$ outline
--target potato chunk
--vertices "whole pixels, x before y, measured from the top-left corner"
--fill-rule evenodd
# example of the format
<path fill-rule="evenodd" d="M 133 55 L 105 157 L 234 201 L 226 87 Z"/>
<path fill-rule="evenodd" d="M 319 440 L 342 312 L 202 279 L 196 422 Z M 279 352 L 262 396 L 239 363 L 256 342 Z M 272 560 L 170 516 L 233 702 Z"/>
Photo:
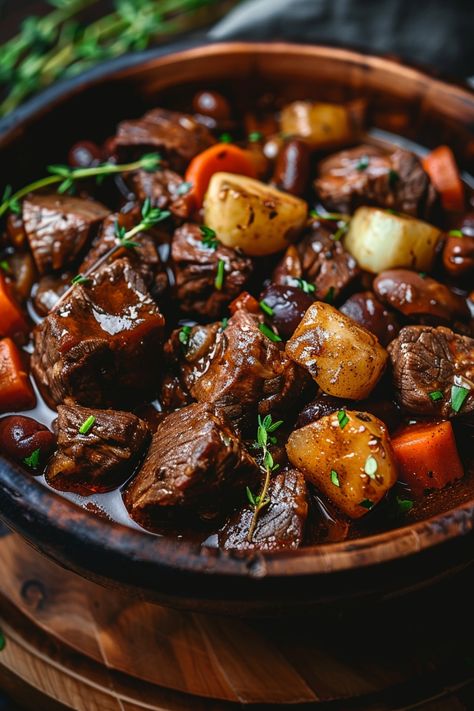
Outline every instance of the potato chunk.
<path fill-rule="evenodd" d="M 337 146 L 348 142 L 352 136 L 352 130 L 349 112 L 346 106 L 328 103 L 301 101 L 295 101 L 285 106 L 281 113 L 280 123 L 282 133 L 302 137 L 314 148 Z"/>
<path fill-rule="evenodd" d="M 370 272 L 377 273 L 397 267 L 403 267 L 423 271 L 430 271 L 434 262 L 436 246 L 441 234 L 437 228 L 421 220 L 402 214 L 395 214 L 373 207 L 361 207 L 355 212 L 343 244 L 357 261 L 360 267 Z"/>
<path fill-rule="evenodd" d="M 323 391 L 336 397 L 358 400 L 368 397 L 383 372 L 388 356 L 387 352 L 379 343 L 374 335 L 332 306 L 324 302 L 315 302 L 307 311 L 291 339 L 286 343 L 286 351 L 290 358 L 303 367 L 307 369 Z"/>
<path fill-rule="evenodd" d="M 303 472 L 307 480 L 311 482 L 337 506 L 343 513 L 352 518 L 360 518 L 378 503 L 397 480 L 397 466 L 385 424 L 369 413 L 346 410 L 343 417 L 336 412 L 294 431 L 290 436 L 286 448 L 290 463 Z"/>
<path fill-rule="evenodd" d="M 249 256 L 263 256 L 284 250 L 303 228 L 307 217 L 307 205 L 305 201 L 271 187 L 256 180 L 243 176 L 220 172 L 212 176 L 204 202 L 204 216 L 206 225 L 215 231 L 220 242 L 229 247 L 240 249 Z"/>

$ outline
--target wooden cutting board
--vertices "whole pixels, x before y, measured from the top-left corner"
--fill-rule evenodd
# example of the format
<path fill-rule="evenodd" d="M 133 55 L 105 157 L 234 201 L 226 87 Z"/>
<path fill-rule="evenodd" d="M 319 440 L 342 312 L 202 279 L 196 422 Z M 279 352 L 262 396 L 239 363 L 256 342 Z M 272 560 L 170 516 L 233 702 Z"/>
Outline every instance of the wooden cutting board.
<path fill-rule="evenodd" d="M 174 711 L 235 709 L 244 704 L 279 706 L 308 704 L 315 709 L 381 711 L 416 708 L 431 711 L 461 711 L 474 708 L 473 578 L 471 573 L 407 600 L 381 605 L 365 604 L 349 616 L 339 617 L 336 612 L 324 618 L 297 617 L 274 620 L 248 621 L 174 611 L 106 590 L 65 570 L 35 552 L 13 533 L 0 538 L 0 624 L 6 643 L 0 654 L 0 684 L 20 703 L 37 711 L 70 708 L 82 711 L 135 711 L 146 709 Z"/>

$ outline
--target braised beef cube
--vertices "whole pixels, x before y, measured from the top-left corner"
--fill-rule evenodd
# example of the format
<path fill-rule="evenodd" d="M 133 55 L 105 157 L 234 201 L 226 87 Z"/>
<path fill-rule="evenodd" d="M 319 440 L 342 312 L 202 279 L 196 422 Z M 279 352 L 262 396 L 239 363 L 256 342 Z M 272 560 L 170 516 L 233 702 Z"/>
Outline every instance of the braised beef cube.
<path fill-rule="evenodd" d="M 112 253 L 106 262 L 110 263 L 125 256 L 142 277 L 155 298 L 165 292 L 169 285 L 167 273 L 159 252 L 159 245 L 168 240 L 167 235 L 159 230 L 155 229 L 145 233 L 139 233 L 133 240 L 137 246 L 132 248 L 123 247 Z M 117 246 L 116 225 L 118 224 L 128 230 L 132 228 L 140 219 L 135 212 L 112 214 L 105 219 L 99 232 L 92 242 L 91 247 L 78 271 L 83 274 L 90 269 L 111 250 Z"/>
<path fill-rule="evenodd" d="M 141 119 L 124 121 L 120 123 L 114 141 L 114 148 L 120 159 L 135 158 L 150 150 L 158 151 L 173 170 L 183 173 L 191 159 L 196 155 L 212 145 L 215 141 L 210 132 L 206 127 L 199 123 L 190 115 L 161 108 L 157 108 L 147 112 Z"/>
<path fill-rule="evenodd" d="M 474 410 L 474 389 L 472 385 L 474 378 L 474 339 L 466 336 L 462 336 L 445 327 L 409 326 L 402 329 L 398 337 L 388 345 L 388 349 L 393 369 L 394 385 L 400 404 L 411 413 L 447 418 L 470 413 Z"/>
<path fill-rule="evenodd" d="M 414 154 L 400 148 L 387 152 L 373 146 L 363 145 L 356 148 L 339 152 L 323 160 L 318 167 L 318 176 L 314 183 L 315 189 L 325 207 L 331 211 L 351 213 L 358 207 L 364 205 L 373 205 L 385 208 L 391 208 L 404 213 L 425 217 L 429 215 L 436 199 L 436 192 L 418 157 Z"/>
<path fill-rule="evenodd" d="M 253 268 L 252 260 L 233 249 L 220 244 L 216 248 L 207 246 L 203 241 L 203 235 L 199 226 L 187 223 L 175 231 L 172 242 L 171 253 L 175 269 L 176 289 L 177 300 L 183 312 L 204 317 L 211 320 L 219 317 L 227 306 L 242 290 L 251 275 Z M 220 289 L 216 284 L 219 266 L 223 261 L 224 267 Z"/>
<path fill-rule="evenodd" d="M 354 294 L 340 306 L 340 311 L 351 318 L 376 336 L 381 344 L 385 347 L 399 333 L 400 326 L 394 313 L 383 306 L 373 292 L 367 291 Z"/>
<path fill-rule="evenodd" d="M 326 223 L 315 220 L 310 231 L 297 245 L 291 245 L 275 270 L 273 277 L 273 281 L 281 285 L 289 285 L 307 288 L 305 282 L 314 287 L 311 292 L 315 299 L 334 301 L 341 295 L 360 273 L 356 260 L 344 248 L 340 240 L 333 238 L 338 228 L 336 222 L 331 229 Z"/>
<path fill-rule="evenodd" d="M 220 530 L 218 535 L 219 547 L 226 549 L 251 550 L 256 549 L 271 551 L 278 550 L 290 550 L 298 548 L 303 540 L 305 525 L 308 512 L 308 499 L 306 482 L 303 474 L 298 469 L 289 469 L 273 476 L 270 485 L 268 495 L 269 503 L 260 513 L 251 540 L 249 541 L 249 532 L 253 517 L 253 509 L 249 504 L 231 517 L 224 527 Z"/>
<path fill-rule="evenodd" d="M 124 500 L 131 517 L 146 528 L 154 528 L 167 519 L 189 518 L 190 514 L 207 519 L 213 518 L 237 501 L 242 501 L 245 494 L 245 486 L 254 486 L 259 476 L 258 467 L 224 418 L 208 403 L 194 403 L 170 414 L 162 420 L 155 433 L 148 453 L 140 469 L 125 491 Z"/>
<path fill-rule="evenodd" d="M 226 328 L 217 332 L 212 354 L 201 375 L 194 380 L 190 387 L 190 393 L 196 400 L 213 404 L 225 413 L 228 419 L 238 427 L 245 430 L 255 425 L 257 414 L 264 416 L 268 414 L 286 419 L 293 409 L 305 389 L 311 394 L 310 378 L 304 370 L 290 360 L 277 343 L 271 341 L 259 328 L 262 324 L 263 318 L 240 309 L 229 320 Z"/>
<path fill-rule="evenodd" d="M 23 201 L 23 220 L 24 226 L 38 271 L 42 274 L 54 270 L 59 270 L 72 263 L 80 253 L 89 239 L 96 231 L 101 223 L 109 213 L 108 209 L 99 203 L 92 200 L 60 195 L 31 195 Z"/>
<path fill-rule="evenodd" d="M 142 279 L 126 259 L 118 260 L 94 273 L 89 281 L 76 285 L 34 331 L 35 349 L 31 359 L 33 375 L 47 400 L 58 405 L 68 396 L 85 405 L 107 406 L 122 405 L 152 397 L 157 385 L 164 319 L 155 303 L 150 296 Z"/>
<path fill-rule="evenodd" d="M 191 185 L 185 182 L 181 176 L 170 170 L 165 169 L 153 172 L 139 171 L 131 173 L 128 179 L 128 183 L 140 202 L 144 202 L 148 197 L 154 206 L 164 210 L 170 210 L 175 217 L 184 220 L 188 219 L 193 209 L 190 194 Z"/>
<path fill-rule="evenodd" d="M 57 451 L 49 463 L 46 473 L 46 479 L 50 485 L 63 491 L 69 491 L 87 496 L 96 492 L 103 492 L 117 487 L 132 475 L 150 435 L 147 424 L 130 412 L 114 410 L 101 410 L 82 407 L 75 405 L 60 405 L 58 409 L 58 417 L 53 424 L 57 435 Z"/>
<path fill-rule="evenodd" d="M 41 316 L 47 315 L 53 308 L 62 295 L 70 288 L 72 279 L 75 275 L 71 272 L 66 272 L 59 275 L 45 275 L 39 281 L 33 296 L 33 301 L 35 309 Z"/>

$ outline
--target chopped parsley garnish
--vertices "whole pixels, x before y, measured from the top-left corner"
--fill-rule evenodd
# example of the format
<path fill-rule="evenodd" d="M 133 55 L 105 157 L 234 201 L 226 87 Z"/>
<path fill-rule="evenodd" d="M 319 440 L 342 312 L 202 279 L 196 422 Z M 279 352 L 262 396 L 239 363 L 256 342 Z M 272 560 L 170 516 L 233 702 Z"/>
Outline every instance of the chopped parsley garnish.
<path fill-rule="evenodd" d="M 261 332 L 268 338 L 272 341 L 275 342 L 280 342 L 282 341 L 281 337 L 277 334 L 270 328 L 264 323 L 260 323 L 258 327 Z"/>
<path fill-rule="evenodd" d="M 417 274 L 421 277 L 419 278 L 425 279 L 427 275 L 427 273 L 425 272 L 420 272 Z"/>
<path fill-rule="evenodd" d="M 193 185 L 191 182 L 182 182 L 178 187 L 176 191 L 177 194 L 181 196 L 186 194 L 192 189 Z"/>
<path fill-rule="evenodd" d="M 96 416 L 90 415 L 82 424 L 78 430 L 79 434 L 86 435 L 89 433 L 94 424 L 96 420 Z"/>
<path fill-rule="evenodd" d="M 331 235 L 331 239 L 335 241 L 339 241 L 348 231 L 349 227 L 349 224 L 350 223 L 346 222 L 338 228 L 336 232 Z"/>
<path fill-rule="evenodd" d="M 396 502 L 398 510 L 398 513 L 403 514 L 408 512 L 409 511 L 413 508 L 413 501 L 412 501 L 408 499 L 403 499 L 397 496 L 396 498 Z"/>
<path fill-rule="evenodd" d="M 369 499 L 365 499 L 360 502 L 359 503 L 358 505 L 368 510 L 372 509 L 374 505 L 374 502 Z"/>
<path fill-rule="evenodd" d="M 4 650 L 6 645 L 6 640 L 4 632 L 1 629 L 0 632 L 0 652 Z"/>
<path fill-rule="evenodd" d="M 324 300 L 326 303 L 331 304 L 334 302 L 334 298 L 335 290 L 333 286 L 331 286 L 328 291 Z"/>
<path fill-rule="evenodd" d="M 263 134 L 259 131 L 253 131 L 255 132 L 251 132 L 248 136 L 248 141 L 252 143 L 260 142 L 263 138 Z"/>
<path fill-rule="evenodd" d="M 84 284 L 90 282 L 90 278 L 82 274 L 78 274 L 71 280 L 71 284 L 73 285 L 80 284 Z"/>
<path fill-rule="evenodd" d="M 369 164 L 369 160 L 368 156 L 363 156 L 359 161 L 356 166 L 356 170 L 360 172 L 364 171 L 368 168 Z"/>
<path fill-rule="evenodd" d="M 221 322 L 220 326 L 220 330 L 223 331 L 226 329 L 229 321 L 229 319 L 228 317 L 224 317 Z"/>
<path fill-rule="evenodd" d="M 274 463 L 273 457 L 268 448 L 270 444 L 277 444 L 277 439 L 273 434 L 284 422 L 280 420 L 273 423 L 271 414 L 269 414 L 263 418 L 259 415 L 256 441 L 255 448 L 261 450 L 262 460 L 260 467 L 265 476 L 263 487 L 258 495 L 254 495 L 247 486 L 246 491 L 247 497 L 253 510 L 253 514 L 247 537 L 247 541 L 252 541 L 253 536 L 259 515 L 261 510 L 271 502 L 268 494 L 270 483 L 271 473 L 278 469 L 279 465 Z"/>
<path fill-rule="evenodd" d="M 224 282 L 225 274 L 225 261 L 219 258 L 217 266 L 217 272 L 214 283 L 217 290 L 222 290 Z"/>
<path fill-rule="evenodd" d="M 34 470 L 38 468 L 40 460 L 40 448 L 34 450 L 29 456 L 23 459 L 23 462 L 30 468 Z"/>
<path fill-rule="evenodd" d="M 392 169 L 391 168 L 388 174 L 388 178 L 389 186 L 393 188 L 398 182 L 400 178 L 400 176 L 398 172 Z"/>
<path fill-rule="evenodd" d="M 274 313 L 273 309 L 263 300 L 259 301 L 259 305 L 262 311 L 266 314 L 271 317 L 273 317 Z"/>
<path fill-rule="evenodd" d="M 337 471 L 333 469 L 332 469 L 330 473 L 331 481 L 334 486 L 339 487 L 340 487 L 340 483 Z"/>
<path fill-rule="evenodd" d="M 470 390 L 464 386 L 453 385 L 451 389 L 451 406 L 454 412 L 459 412 L 463 406 L 465 401 L 469 394 Z"/>
<path fill-rule="evenodd" d="M 309 293 L 313 293 L 316 291 L 316 287 L 312 284 L 301 278 L 299 278 L 298 280 L 297 278 L 298 286 L 298 287 L 302 289 L 304 293 L 311 294 Z"/>
<path fill-rule="evenodd" d="M 9 264 L 7 260 L 1 260 L 0 263 L 0 267 L 4 272 L 9 273 L 11 272 L 11 269 Z"/>
<path fill-rule="evenodd" d="M 443 392 L 439 390 L 436 390 L 429 393 L 429 395 L 430 399 L 434 402 L 438 401 L 443 399 Z"/>
<path fill-rule="evenodd" d="M 204 245 L 208 248 L 214 250 L 218 248 L 218 242 L 217 238 L 216 233 L 213 229 L 205 225 L 201 225 L 200 229 L 202 236 L 201 240 Z"/>
<path fill-rule="evenodd" d="M 450 236 L 462 238 L 464 236 L 462 230 L 458 229 L 453 229 L 448 232 L 449 237 Z"/>
<path fill-rule="evenodd" d="M 185 348 L 188 345 L 191 332 L 192 329 L 191 326 L 183 326 L 180 330 L 178 336 L 179 341 Z"/>
<path fill-rule="evenodd" d="M 343 221 L 348 222 L 348 216 L 344 214 L 340 213 L 321 213 L 316 210 L 310 210 L 310 216 L 316 219 L 335 221 Z"/>
<path fill-rule="evenodd" d="M 340 428 L 342 429 L 346 426 L 349 421 L 349 418 L 346 413 L 345 410 L 340 410 L 337 412 L 337 416 Z"/>
<path fill-rule="evenodd" d="M 230 133 L 226 132 L 225 132 L 220 135 L 219 140 L 222 143 L 232 143 L 233 141 L 233 139 Z"/>
<path fill-rule="evenodd" d="M 373 455 L 369 455 L 366 460 L 364 467 L 364 471 L 371 479 L 375 479 L 375 475 L 377 471 L 378 467 L 377 461 Z"/>

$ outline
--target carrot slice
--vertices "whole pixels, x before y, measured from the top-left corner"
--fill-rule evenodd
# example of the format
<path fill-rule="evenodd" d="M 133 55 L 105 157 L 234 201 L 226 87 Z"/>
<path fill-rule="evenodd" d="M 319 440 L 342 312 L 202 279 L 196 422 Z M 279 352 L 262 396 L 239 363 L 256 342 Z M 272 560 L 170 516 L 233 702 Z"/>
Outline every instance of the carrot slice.
<path fill-rule="evenodd" d="M 438 147 L 423 159 L 423 167 L 428 174 L 436 190 L 440 193 L 442 206 L 447 210 L 460 211 L 464 209 L 464 188 L 453 153 L 448 146 L 443 145 Z"/>
<path fill-rule="evenodd" d="M 0 410 L 4 412 L 11 411 L 18 411 L 26 409 L 31 409 L 36 405 L 36 400 L 34 392 L 23 363 L 19 349 L 10 338 L 5 338 L 0 341 Z"/>
<path fill-rule="evenodd" d="M 29 326 L 26 318 L 20 306 L 16 301 L 11 291 L 3 273 L 0 272 L 0 336 L 14 336 L 20 333 L 24 334 L 29 331 Z"/>
<path fill-rule="evenodd" d="M 257 300 L 247 291 L 244 291 L 232 301 L 229 306 L 230 313 L 234 315 L 238 310 L 243 309 L 247 311 L 255 314 L 260 313 L 260 308 Z"/>
<path fill-rule="evenodd" d="M 414 494 L 421 495 L 428 489 L 441 489 L 455 480 L 463 477 L 464 471 L 457 449 L 452 427 L 450 421 L 442 421 L 434 423 L 413 425 L 403 429 L 392 438 L 392 444 L 399 466 L 399 478 L 409 485 Z"/>
<path fill-rule="evenodd" d="M 214 173 L 223 171 L 247 176 L 253 178 L 257 177 L 255 165 L 248 153 L 234 144 L 218 143 L 195 156 L 189 165 L 184 180 L 192 184 L 190 194 L 193 198 L 197 210 L 201 207 L 211 178 Z"/>

